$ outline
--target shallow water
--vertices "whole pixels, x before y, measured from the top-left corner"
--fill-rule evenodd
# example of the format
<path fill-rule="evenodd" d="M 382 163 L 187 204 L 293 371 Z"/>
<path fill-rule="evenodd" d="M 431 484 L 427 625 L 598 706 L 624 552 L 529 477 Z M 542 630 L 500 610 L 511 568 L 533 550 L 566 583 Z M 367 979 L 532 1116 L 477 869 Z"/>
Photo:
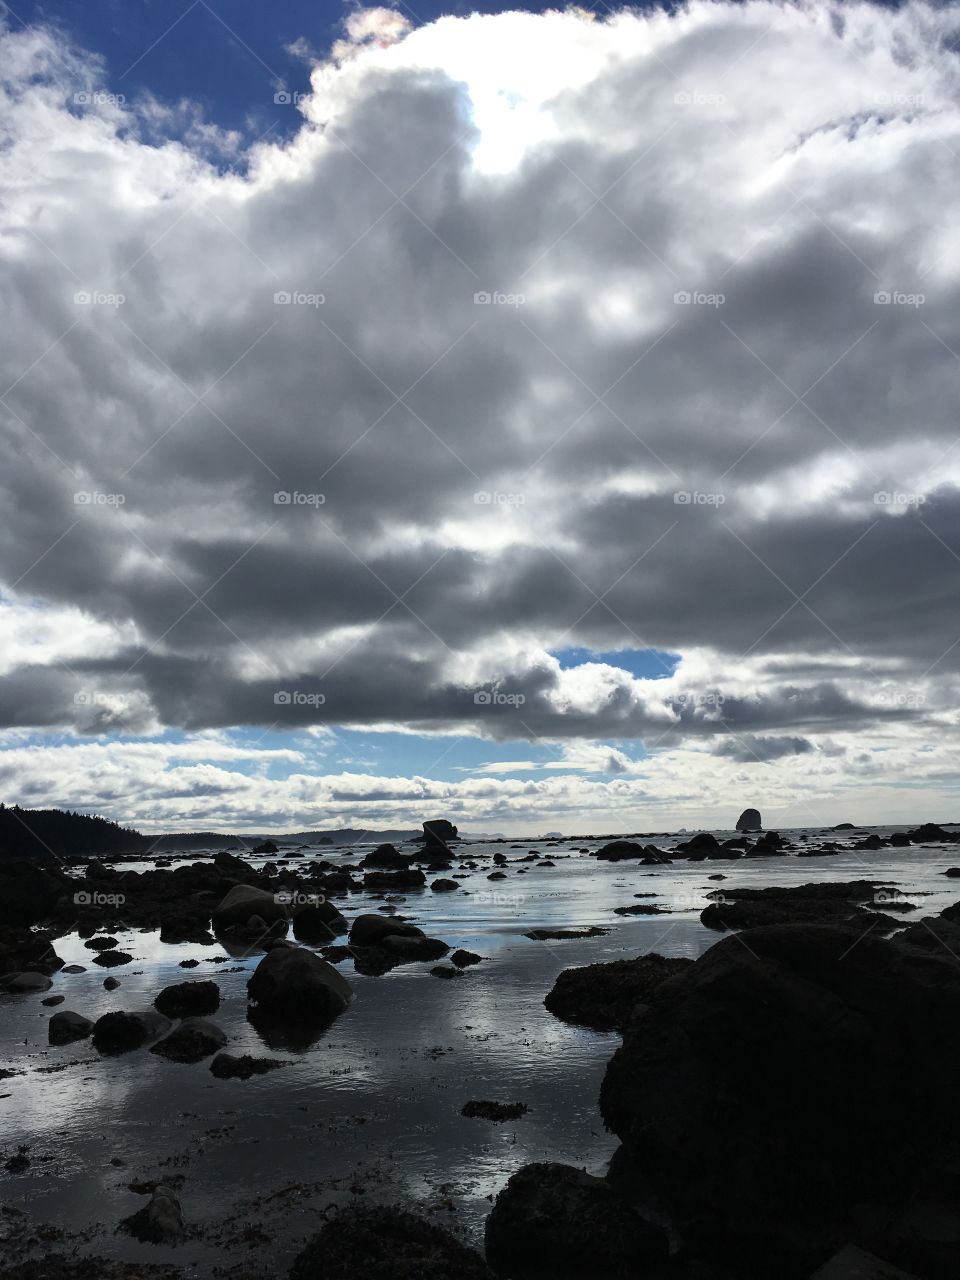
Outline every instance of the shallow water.
<path fill-rule="evenodd" d="M 350 960 L 339 966 L 353 984 L 355 1001 L 313 1047 L 301 1053 L 269 1050 L 246 1020 L 246 981 L 260 956 L 208 964 L 223 948 L 160 943 L 157 932 L 114 932 L 134 963 L 102 971 L 76 934 L 56 940 L 58 954 L 88 971 L 55 975 L 49 995 L 65 994 L 63 1007 L 93 1018 L 114 1009 L 147 1008 L 166 984 L 209 977 L 219 982 L 222 1001 L 216 1020 L 230 1037 L 229 1052 L 284 1057 L 285 1068 L 249 1081 L 217 1081 L 205 1064 L 177 1065 L 144 1051 L 102 1059 L 88 1042 L 49 1048 L 42 994 L 3 997 L 0 1007 L 0 1065 L 25 1073 L 0 1083 L 0 1146 L 5 1160 L 21 1142 L 31 1143 L 29 1169 L 6 1177 L 4 1203 L 83 1239 L 83 1250 L 113 1257 L 178 1262 L 186 1274 L 205 1277 L 244 1265 L 251 1274 L 283 1275 L 305 1238 L 318 1229 L 327 1205 L 349 1201 L 397 1202 L 415 1206 L 477 1244 L 491 1200 L 514 1169 L 533 1160 L 558 1160 L 601 1173 L 617 1144 L 604 1130 L 597 1106 L 600 1081 L 620 1038 L 569 1027 L 548 1014 L 541 1003 L 562 968 L 652 952 L 695 958 L 720 938 L 698 922 L 708 892 L 727 886 L 763 886 L 864 878 L 890 882 L 920 904 L 912 919 L 936 913 L 960 897 L 960 886 L 941 874 L 960 860 L 956 846 L 852 852 L 826 857 L 680 862 L 659 867 L 604 863 L 575 852 L 598 842 L 477 845 L 476 852 L 502 851 L 514 860 L 535 849 L 556 860 L 555 868 L 510 864 L 506 880 L 489 882 L 487 861 L 453 893 L 408 892 L 398 910 L 433 935 L 486 957 L 457 981 L 432 977 L 429 964 L 405 965 L 380 978 L 355 974 Z M 182 1177 L 181 1198 L 193 1238 L 178 1247 L 142 1245 L 114 1229 L 145 1202 L 126 1188 L 131 1180 Z M 461 1107 L 470 1097 L 527 1103 L 529 1114 L 503 1125 L 460 1116 Z M 522 936 L 531 928 L 602 925 L 611 933 L 589 940 L 536 942 Z M 612 911 L 650 893 L 670 914 L 624 919 Z M 381 905 L 374 895 L 352 894 L 339 901 L 348 918 Z M 333 862 L 355 862 L 363 849 L 309 851 Z M 122 982 L 112 994 L 101 985 L 108 971 Z M 792 839 L 839 835 L 783 832 Z M 194 970 L 178 967 L 188 957 L 202 960 Z M 261 1228 L 254 1238 L 240 1232 L 252 1222 Z M 668 853 L 678 837 L 655 840 Z"/>

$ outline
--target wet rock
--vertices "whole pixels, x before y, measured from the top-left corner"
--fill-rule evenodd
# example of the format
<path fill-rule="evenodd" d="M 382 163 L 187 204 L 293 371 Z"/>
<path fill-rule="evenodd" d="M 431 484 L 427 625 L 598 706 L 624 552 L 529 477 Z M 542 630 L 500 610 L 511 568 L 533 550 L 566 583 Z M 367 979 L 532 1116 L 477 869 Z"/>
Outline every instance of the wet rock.
<path fill-rule="evenodd" d="M 103 983 L 103 987 L 108 991 L 113 991 L 120 987 L 121 984 L 119 980 L 113 977 L 107 977 Z"/>
<path fill-rule="evenodd" d="M 277 854 L 279 851 L 277 844 L 271 840 L 266 840 L 255 846 L 251 851 L 253 855 L 261 856 Z"/>
<path fill-rule="evenodd" d="M 155 1009 L 170 1018 L 181 1018 L 211 1014 L 218 1010 L 220 1002 L 220 992 L 217 983 L 210 981 L 195 981 L 181 983 L 170 986 L 160 992 L 154 1002 Z"/>
<path fill-rule="evenodd" d="M 256 884 L 258 873 L 241 858 L 230 853 L 225 850 L 220 850 L 213 859 L 213 866 L 226 877 L 247 884 Z"/>
<path fill-rule="evenodd" d="M 452 965 L 440 965 L 432 967 L 430 971 L 431 975 L 444 979 L 461 978 L 463 974 L 462 970 Z"/>
<path fill-rule="evenodd" d="M 960 970 L 952 957 L 826 925 L 786 925 L 752 929 L 746 936 L 721 941 L 691 966 L 653 991 L 643 1020 L 627 1028 L 600 1090 L 602 1118 L 637 1158 L 685 1240 L 709 1259 L 722 1260 L 728 1273 L 750 1275 L 776 1258 L 778 1276 L 802 1277 L 845 1243 L 851 1221 L 860 1223 L 859 1244 L 883 1257 L 883 1230 L 929 1187 L 951 1186 L 960 1142 L 960 1101 L 955 1082 L 955 1065 L 960 1047 Z M 937 1116 L 934 1126 L 876 1124 L 890 1104 L 892 1081 L 898 1114 Z M 749 1159 L 730 1160 L 733 1151 L 749 1152 Z"/>
<path fill-rule="evenodd" d="M 946 841 L 955 841 L 956 837 L 947 832 L 936 823 L 924 823 L 919 827 L 907 833 L 912 843 L 930 843 Z"/>
<path fill-rule="evenodd" d="M 370 913 L 357 916 L 354 920 L 349 932 L 349 941 L 352 945 L 360 947 L 378 945 L 385 936 L 394 935 L 424 938 L 424 932 L 416 926 L 384 915 Z"/>
<path fill-rule="evenodd" d="M 408 868 L 403 870 L 393 871 L 375 871 L 366 873 L 363 878 L 363 888 L 370 890 L 378 889 L 389 890 L 404 890 L 421 888 L 425 887 L 426 879 L 424 872 L 413 868 Z"/>
<path fill-rule="evenodd" d="M 93 957 L 93 963 L 101 967 L 118 967 L 129 963 L 133 960 L 133 956 L 128 953 L 118 950 L 101 951 Z"/>
<path fill-rule="evenodd" d="M 353 992 L 346 979 L 330 964 L 312 952 L 300 947 L 281 947 L 270 950 L 260 962 L 247 984 L 248 995 L 255 1005 L 255 1016 L 250 1020 L 261 1023 L 328 1025 L 347 1007 Z"/>
<path fill-rule="evenodd" d="M 360 861 L 360 867 L 384 870 L 401 870 L 409 867 L 413 855 L 405 855 L 399 852 L 393 844 L 387 843 L 378 846 Z"/>
<path fill-rule="evenodd" d="M 605 845 L 593 855 L 599 860 L 615 861 L 637 859 L 645 856 L 645 847 L 636 842 L 627 840 L 616 840 Z"/>
<path fill-rule="evenodd" d="M 705 832 L 696 834 L 689 840 L 681 843 L 676 846 L 677 851 L 682 852 L 691 860 L 697 860 L 723 853 L 722 848 L 714 835 Z"/>
<path fill-rule="evenodd" d="M 749 832 L 762 830 L 762 824 L 760 812 L 754 808 L 747 808 L 741 814 L 736 823 L 736 831 Z"/>
<path fill-rule="evenodd" d="M 64 995 L 56 995 L 44 999 L 40 1002 L 43 1006 L 52 1007 L 62 1004 L 65 1000 Z"/>
<path fill-rule="evenodd" d="M 486 878 L 491 881 L 496 881 L 505 880 L 507 877 L 504 872 L 497 871 L 489 874 Z"/>
<path fill-rule="evenodd" d="M 450 957 L 452 963 L 460 969 L 480 963 L 483 958 L 475 953 L 462 949 L 456 949 Z"/>
<path fill-rule="evenodd" d="M 294 908 L 293 917 L 293 933 L 296 940 L 313 945 L 326 945 L 338 936 L 347 933 L 349 927 L 347 921 L 334 904 L 327 901 L 319 901 L 300 905 Z"/>
<path fill-rule="evenodd" d="M 212 945 L 215 940 L 210 930 L 210 911 L 191 913 L 179 912 L 165 916 L 161 923 L 160 932 L 160 942 L 172 944 L 190 943 L 200 945 Z"/>
<path fill-rule="evenodd" d="M 0 928 L 0 974 L 31 972 L 37 972 L 50 975 L 62 969 L 64 962 L 55 951 L 52 935 L 48 932 L 22 927 Z"/>
<path fill-rule="evenodd" d="M 96 951 L 104 951 L 116 948 L 119 944 L 117 937 L 106 935 L 99 935 L 88 939 L 84 943 L 84 948 Z"/>
<path fill-rule="evenodd" d="M 654 915 L 667 913 L 668 909 L 651 904 L 632 904 L 632 905 L 615 908 L 614 913 L 618 915 L 625 916 Z"/>
<path fill-rule="evenodd" d="M 430 887 L 435 892 L 448 892 L 460 888 L 455 880 L 441 878 L 433 881 Z"/>
<path fill-rule="evenodd" d="M 481 1118 L 490 1120 L 494 1122 L 502 1122 L 517 1119 L 528 1112 L 528 1107 L 520 1102 L 508 1103 L 486 1100 L 469 1100 L 462 1108 L 461 1115 L 470 1118 Z"/>
<path fill-rule="evenodd" d="M 960 867 L 952 867 L 943 872 L 946 877 L 953 878 L 960 878 Z"/>
<path fill-rule="evenodd" d="M 79 974 L 87 971 L 85 967 L 77 964 L 70 964 L 72 965 L 67 965 L 59 971 L 64 974 Z"/>
<path fill-rule="evenodd" d="M 554 940 L 570 940 L 585 939 L 602 936 L 609 934 L 609 929 L 593 926 L 580 928 L 564 929 L 550 929 L 542 928 L 534 929 L 524 934 L 526 938 L 539 941 Z"/>
<path fill-rule="evenodd" d="M 257 1075 L 261 1075 L 288 1065 L 285 1061 L 271 1058 L 256 1058 L 249 1055 L 235 1056 L 222 1052 L 217 1054 L 210 1065 L 210 1071 L 216 1078 L 229 1079 L 235 1078 L 245 1080 Z"/>
<path fill-rule="evenodd" d="M 768 831 L 758 839 L 754 845 L 744 853 L 746 857 L 759 857 L 776 856 L 782 852 L 785 843 L 779 833 L 772 831 Z"/>
<path fill-rule="evenodd" d="M 324 1226 L 320 1233 L 309 1240 L 294 1262 L 290 1272 L 290 1280 L 395 1280 L 492 1280 L 492 1276 L 482 1258 L 444 1230 L 414 1215 L 393 1207 L 346 1208 Z"/>
<path fill-rule="evenodd" d="M 557 1017 L 567 1022 L 601 1031 L 620 1030 L 629 1022 L 636 1008 L 647 1001 L 652 991 L 668 978 L 676 976 L 694 963 L 690 959 L 666 957 L 653 952 L 635 959 L 600 963 L 562 971 L 544 1001 L 546 1008 Z"/>
<path fill-rule="evenodd" d="M 151 1052 L 174 1062 L 191 1064 L 217 1053 L 227 1042 L 227 1036 L 217 1024 L 204 1018 L 190 1017 L 184 1019 L 172 1032 L 151 1047 Z"/>
<path fill-rule="evenodd" d="M 43 973 L 27 971 L 20 973 L 12 973 L 0 976 L 0 990 L 12 994 L 48 991 L 52 985 L 52 981 L 49 976 Z"/>
<path fill-rule="evenodd" d="M 93 1028 L 93 1043 L 98 1052 L 105 1055 L 122 1054 L 139 1048 L 149 1041 L 156 1039 L 168 1033 L 172 1026 L 171 1021 L 155 1010 L 126 1012 L 118 1011 L 105 1014 L 96 1021 Z"/>
<path fill-rule="evenodd" d="M 71 1011 L 59 1011 L 50 1018 L 48 1025 L 48 1042 L 52 1045 L 61 1046 L 89 1037 L 95 1024 L 90 1019 Z"/>
<path fill-rule="evenodd" d="M 663 1230 L 643 1220 L 607 1181 L 565 1165 L 550 1163 L 528 1164 L 513 1174 L 498 1196 L 485 1226 L 486 1257 L 495 1274 L 509 1280 L 649 1280 L 652 1267 L 666 1263 L 669 1243 Z"/>
<path fill-rule="evenodd" d="M 379 946 L 388 952 L 407 961 L 424 961 L 438 959 L 447 954 L 449 946 L 441 940 L 423 936 L 415 937 L 404 935 L 389 934 L 380 940 Z"/>
<path fill-rule="evenodd" d="M 253 917 L 269 924 L 287 920 L 287 908 L 285 904 L 277 901 L 277 895 L 252 886 L 238 885 L 231 888 L 213 912 L 213 922 L 216 930 L 221 931 L 233 925 L 246 925 Z"/>
<path fill-rule="evenodd" d="M 182 1210 L 173 1188 L 159 1184 L 153 1191 L 149 1204 L 121 1223 L 122 1228 L 141 1242 L 158 1244 L 175 1242 L 183 1237 L 184 1229 Z"/>
<path fill-rule="evenodd" d="M 53 912 L 59 899 L 77 882 L 66 880 L 52 858 L 48 860 L 39 859 L 31 862 L 16 860 L 0 860 L 0 926 L 30 926 L 38 923 Z"/>
<path fill-rule="evenodd" d="M 715 900 L 701 912 L 700 919 L 706 927 L 721 930 L 752 928 L 776 924 L 818 922 L 841 924 L 848 921 L 865 929 L 871 922 L 866 917 L 868 910 L 883 892 L 880 882 L 871 881 L 816 883 L 787 887 L 776 886 L 764 889 L 740 888 L 725 888 L 707 895 Z"/>

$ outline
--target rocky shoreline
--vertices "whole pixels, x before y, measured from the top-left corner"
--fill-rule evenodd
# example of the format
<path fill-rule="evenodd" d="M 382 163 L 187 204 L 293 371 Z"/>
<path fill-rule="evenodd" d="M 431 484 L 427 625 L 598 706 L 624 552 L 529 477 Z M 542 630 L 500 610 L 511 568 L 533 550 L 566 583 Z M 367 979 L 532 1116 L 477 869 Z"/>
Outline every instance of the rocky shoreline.
<path fill-rule="evenodd" d="M 330 1280 L 362 1273 L 423 1280 L 492 1275 L 502 1280 L 759 1280 L 775 1274 L 789 1280 L 942 1280 L 960 1274 L 960 1106 L 953 1081 L 960 996 L 960 903 L 926 916 L 919 900 L 881 878 L 786 886 L 727 885 L 718 871 L 699 920 L 725 936 L 696 960 L 648 954 L 562 970 L 542 999 L 551 1015 L 587 1033 L 620 1033 L 599 1094 L 601 1120 L 622 1144 L 602 1177 L 560 1162 L 533 1162 L 505 1175 L 486 1222 L 484 1258 L 404 1204 L 335 1212 L 294 1261 L 290 1280 Z M 140 1053 L 201 1069 L 207 1081 L 279 1082 L 290 1059 L 236 1051 L 218 1020 L 222 985 L 206 975 L 162 986 L 147 1009 L 124 1007 L 123 973 L 133 959 L 110 930 L 157 931 L 163 944 L 221 945 L 228 957 L 256 962 L 246 982 L 247 1020 L 270 1053 L 302 1053 L 321 1041 L 356 998 L 348 970 L 369 979 L 421 964 L 424 978 L 469 978 L 485 957 L 431 935 L 400 913 L 410 894 L 465 895 L 487 880 L 527 875 L 575 856 L 641 867 L 820 854 L 958 842 L 933 824 L 887 835 L 844 830 L 838 839 L 787 839 L 753 830 L 723 841 L 708 833 L 666 840 L 549 841 L 539 850 L 458 843 L 456 829 L 434 820 L 412 851 L 384 844 L 349 862 L 263 849 L 260 867 L 223 850 L 210 859 L 136 870 L 91 859 L 68 867 L 55 858 L 0 861 L 0 1004 L 29 1001 L 47 1004 L 50 1046 L 91 1046 L 102 1061 Z M 48 1249 L 8 1229 L 0 1280 L 84 1280 L 89 1277 L 186 1276 L 169 1259 L 133 1263 Z M 194 1231 L 176 1179 L 136 1184 L 147 1203 L 115 1227 L 147 1246 L 176 1246 Z M 85 970 L 57 955 L 57 939 L 77 934 L 119 1006 L 94 1018 L 48 994 L 56 974 Z M 463 1102 L 462 1115 L 477 1124 L 526 1123 L 526 1103 L 503 1096 Z M 568 938 L 603 937 L 609 926 L 529 930 L 526 936 L 563 950 Z M 672 906 L 642 902 L 616 912 L 670 914 Z M 7 1158 L 8 1174 L 30 1158 L 27 1145 Z M 259 1270 L 249 1280 L 289 1274 Z"/>

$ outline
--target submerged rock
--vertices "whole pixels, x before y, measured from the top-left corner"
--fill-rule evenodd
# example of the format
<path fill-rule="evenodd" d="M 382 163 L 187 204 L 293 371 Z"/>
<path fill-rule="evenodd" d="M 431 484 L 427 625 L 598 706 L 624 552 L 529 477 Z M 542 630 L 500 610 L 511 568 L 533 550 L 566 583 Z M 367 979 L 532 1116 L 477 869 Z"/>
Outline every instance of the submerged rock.
<path fill-rule="evenodd" d="M 461 1115 L 468 1118 L 482 1118 L 497 1122 L 503 1122 L 519 1118 L 528 1112 L 528 1107 L 522 1103 L 504 1103 L 487 1100 L 469 1100 L 461 1110 Z"/>
<path fill-rule="evenodd" d="M 628 1023 L 637 1006 L 644 1004 L 652 991 L 664 981 L 690 967 L 694 961 L 651 953 L 634 959 L 600 963 L 562 971 L 544 1001 L 546 1008 L 561 1020 L 600 1031 L 620 1030 Z"/>
<path fill-rule="evenodd" d="M 344 1208 L 308 1242 L 295 1260 L 290 1272 L 290 1280 L 390 1280 L 492 1280 L 492 1275 L 481 1257 L 444 1230 L 412 1214 L 394 1207 Z"/>
<path fill-rule="evenodd" d="M 594 926 L 566 929 L 552 929 L 540 928 L 531 930 L 524 934 L 526 938 L 539 941 L 552 940 L 570 940 L 585 939 L 602 936 L 608 934 L 610 929 Z"/>
<path fill-rule="evenodd" d="M 566 1165 L 551 1163 L 534 1163 L 517 1170 L 500 1193 L 485 1226 L 486 1256 L 495 1274 L 507 1280 L 641 1280 L 648 1280 L 654 1267 L 666 1263 L 669 1245 L 664 1231 L 643 1219 L 607 1181 Z"/>
<path fill-rule="evenodd" d="M 286 1061 L 269 1058 L 256 1058 L 249 1055 L 235 1056 L 222 1051 L 216 1055 L 210 1065 L 210 1071 L 216 1077 L 222 1079 L 235 1078 L 245 1080 L 257 1075 L 265 1074 L 271 1071 L 288 1065 Z"/>
<path fill-rule="evenodd" d="M 122 1228 L 141 1242 L 161 1244 L 174 1242 L 182 1238 L 184 1231 L 182 1210 L 173 1188 L 165 1185 L 157 1185 L 148 1204 L 120 1224 Z"/>

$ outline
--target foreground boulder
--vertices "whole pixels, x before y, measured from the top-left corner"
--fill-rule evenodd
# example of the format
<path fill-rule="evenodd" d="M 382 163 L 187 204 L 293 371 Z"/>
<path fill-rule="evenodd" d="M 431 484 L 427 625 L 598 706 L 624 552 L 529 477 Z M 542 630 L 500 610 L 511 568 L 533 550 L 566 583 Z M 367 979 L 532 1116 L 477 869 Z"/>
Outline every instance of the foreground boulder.
<path fill-rule="evenodd" d="M 652 953 L 635 959 L 594 964 L 562 971 L 544 1001 L 546 1008 L 557 1017 L 567 1022 L 601 1031 L 621 1030 L 659 984 L 689 967 L 693 962 L 684 958 L 671 958 Z"/>
<path fill-rule="evenodd" d="M 89 1019 L 72 1011 L 63 1010 L 58 1012 L 51 1017 L 48 1026 L 48 1042 L 52 1045 L 61 1046 L 89 1037 L 95 1024 Z"/>
<path fill-rule="evenodd" d="M 277 895 L 255 887 L 244 885 L 237 885 L 230 890 L 213 912 L 214 927 L 219 930 L 224 929 L 232 925 L 245 925 L 253 918 L 257 918 L 269 924 L 285 920 L 287 916 L 287 907 L 281 902 L 277 901 Z"/>
<path fill-rule="evenodd" d="M 106 1055 L 120 1054 L 131 1051 L 165 1034 L 171 1029 L 172 1023 L 165 1016 L 154 1010 L 127 1012 L 118 1011 L 105 1014 L 96 1021 L 93 1028 L 93 1044 L 99 1052 Z"/>
<path fill-rule="evenodd" d="M 284 945 L 273 948 L 260 962 L 246 985 L 253 1007 L 249 1015 L 251 1022 L 267 1031 L 302 1028 L 308 1037 L 327 1027 L 348 1005 L 352 997 L 352 990 L 346 979 L 328 962 L 309 950 Z"/>
<path fill-rule="evenodd" d="M 295 1260 L 290 1272 L 290 1280 L 379 1280 L 387 1277 L 391 1280 L 492 1280 L 491 1274 L 480 1256 L 442 1229 L 400 1209 L 389 1207 L 344 1209 L 323 1227 L 320 1233 L 309 1241 Z"/>
<path fill-rule="evenodd" d="M 204 1018 L 193 1017 L 185 1019 L 169 1034 L 151 1047 L 151 1052 L 174 1062 L 188 1064 L 196 1063 L 218 1052 L 227 1042 L 227 1036 L 217 1024 Z"/>
<path fill-rule="evenodd" d="M 887 1226 L 941 1197 L 944 1188 L 955 1186 L 960 1148 L 960 1094 L 955 1085 L 955 1066 L 960 1048 L 960 967 L 948 956 L 822 924 L 761 927 L 718 943 L 694 964 L 653 991 L 646 1015 L 629 1026 L 600 1090 L 602 1116 L 635 1157 L 687 1241 L 736 1275 L 760 1275 L 765 1265 L 785 1280 L 802 1280 L 853 1235 L 863 1247 L 899 1265 L 898 1247 Z M 893 1107 L 896 1117 L 931 1117 L 931 1123 L 882 1123 Z M 927 1262 L 906 1269 L 933 1276 L 947 1274 Z M 960 1275 L 960 1255 L 955 1250 L 949 1262 Z"/>
<path fill-rule="evenodd" d="M 159 1012 L 170 1018 L 181 1018 L 211 1014 L 218 1010 L 220 1002 L 220 992 L 217 983 L 212 981 L 196 981 L 176 984 L 166 988 L 155 998 L 154 1005 Z"/>
<path fill-rule="evenodd" d="M 141 1242 L 158 1244 L 175 1242 L 183 1237 L 183 1219 L 180 1203 L 171 1187 L 159 1184 L 154 1190 L 148 1204 L 120 1224 L 122 1228 Z"/>
<path fill-rule="evenodd" d="M 562 1164 L 536 1163 L 525 1166 L 512 1175 L 487 1220 L 485 1234 L 487 1260 L 495 1275 L 511 1280 L 648 1280 L 652 1267 L 667 1261 L 668 1243 L 664 1230 L 645 1221 L 607 1181 Z"/>
<path fill-rule="evenodd" d="M 47 974 L 33 971 L 15 972 L 0 976 L 0 990 L 12 994 L 48 991 L 52 985 L 52 980 Z"/>

